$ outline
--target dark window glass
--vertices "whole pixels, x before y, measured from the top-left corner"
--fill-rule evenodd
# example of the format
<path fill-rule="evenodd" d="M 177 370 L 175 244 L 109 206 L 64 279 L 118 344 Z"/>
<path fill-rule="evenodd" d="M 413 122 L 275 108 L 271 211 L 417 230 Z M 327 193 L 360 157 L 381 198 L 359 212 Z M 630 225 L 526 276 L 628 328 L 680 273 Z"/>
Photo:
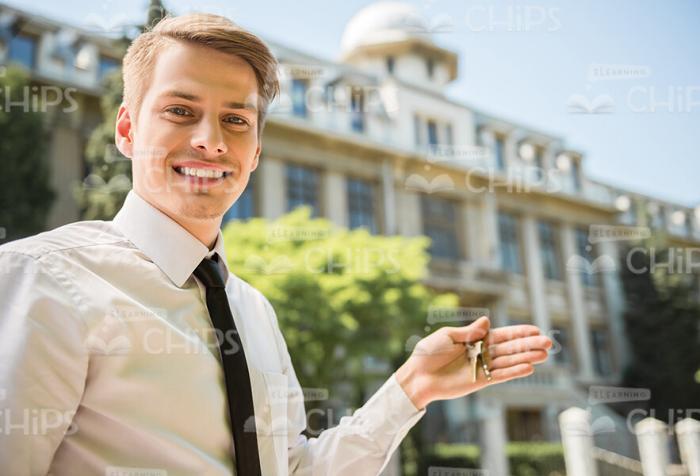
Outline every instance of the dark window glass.
<path fill-rule="evenodd" d="M 306 117 L 307 113 L 306 102 L 306 94 L 307 88 L 306 81 L 294 78 L 291 83 L 291 91 L 292 109 L 293 115 L 300 117 Z"/>
<path fill-rule="evenodd" d="M 581 270 L 581 281 L 587 286 L 596 286 L 596 272 L 593 266 L 595 258 L 595 255 L 592 244 L 589 243 L 588 238 L 588 231 L 584 228 L 578 228 L 575 230 L 577 250 L 578 255 L 588 262 L 591 265 Z"/>
<path fill-rule="evenodd" d="M 104 57 L 100 57 L 99 66 L 99 78 L 102 79 L 111 72 L 119 68 L 120 66 L 120 62 L 112 58 Z"/>
<path fill-rule="evenodd" d="M 459 248 L 458 242 L 456 205 L 453 201 L 424 195 L 421 201 L 422 208 L 423 228 L 424 234 L 431 238 L 431 242 L 429 252 L 432 256 L 436 257 L 452 259 L 459 259 L 461 255 Z"/>
<path fill-rule="evenodd" d="M 288 212 L 301 205 L 308 205 L 312 207 L 312 216 L 316 217 L 319 216 L 318 190 L 319 180 L 319 175 L 316 170 L 308 167 L 298 165 L 288 164 L 286 169 L 287 199 L 287 207 Z"/>
<path fill-rule="evenodd" d="M 354 132 L 363 132 L 365 128 L 364 113 L 364 97 L 361 89 L 357 88 L 358 89 L 353 88 L 351 96 L 351 127 Z"/>
<path fill-rule="evenodd" d="M 500 248 L 501 268 L 507 271 L 520 274 L 522 270 L 520 252 L 518 226 L 518 221 L 516 217 L 509 213 L 499 212 L 498 216 L 499 234 Z"/>
<path fill-rule="evenodd" d="M 558 250 L 558 242 L 555 235 L 555 228 L 552 223 L 544 222 L 538 222 L 539 238 L 545 277 L 549 279 L 557 280 L 561 280 L 561 271 L 560 258 Z"/>
<path fill-rule="evenodd" d="M 18 63 L 30 69 L 34 68 L 36 56 L 36 39 L 30 36 L 24 35 L 17 35 L 12 37 L 9 43 L 9 47 L 8 58 L 9 62 L 13 62 Z"/>
<path fill-rule="evenodd" d="M 231 220 L 243 220 L 251 218 L 255 215 L 255 202 L 254 198 L 255 194 L 256 184 L 255 174 L 251 174 L 246 188 L 233 205 L 228 209 L 223 218 L 222 225 Z"/>
<path fill-rule="evenodd" d="M 372 234 L 376 233 L 376 225 L 374 201 L 374 189 L 371 182 L 360 179 L 348 179 L 347 184 L 347 194 L 349 213 L 349 225 L 351 229 L 362 227 L 367 228 Z"/>
<path fill-rule="evenodd" d="M 498 170 L 505 170 L 505 145 L 503 137 L 495 136 L 494 150 L 495 156 L 496 166 Z"/>
<path fill-rule="evenodd" d="M 436 122 L 432 120 L 427 120 L 428 140 L 428 144 L 431 146 L 436 146 L 438 143 L 438 139 L 437 126 Z"/>
<path fill-rule="evenodd" d="M 612 367 L 609 348 L 609 336 L 607 331 L 602 329 L 591 329 L 591 342 L 593 349 L 593 360 L 595 371 L 602 376 L 609 376 L 612 372 Z"/>
<path fill-rule="evenodd" d="M 552 326 L 552 337 L 555 342 L 556 340 L 556 350 L 553 354 L 555 362 L 561 365 L 569 366 L 573 367 L 573 358 L 569 331 L 566 327 L 560 326 Z"/>

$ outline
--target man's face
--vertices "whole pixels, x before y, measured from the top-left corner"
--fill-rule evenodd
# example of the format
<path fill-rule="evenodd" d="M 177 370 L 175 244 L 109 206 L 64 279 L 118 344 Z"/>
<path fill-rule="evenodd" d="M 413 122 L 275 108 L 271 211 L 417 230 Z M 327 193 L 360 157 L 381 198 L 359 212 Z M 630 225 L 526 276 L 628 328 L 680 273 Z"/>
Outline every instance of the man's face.
<path fill-rule="evenodd" d="M 175 219 L 190 221 L 220 219 L 245 189 L 251 172 L 257 167 L 260 150 L 257 119 L 257 83 L 253 68 L 243 59 L 208 48 L 178 42 L 165 48 L 158 54 L 149 85 L 136 118 L 122 104 L 117 117 L 117 145 L 122 153 L 132 159 L 133 187 L 141 196 Z M 225 172 L 223 177 L 202 177 L 196 174 L 219 174 Z"/>

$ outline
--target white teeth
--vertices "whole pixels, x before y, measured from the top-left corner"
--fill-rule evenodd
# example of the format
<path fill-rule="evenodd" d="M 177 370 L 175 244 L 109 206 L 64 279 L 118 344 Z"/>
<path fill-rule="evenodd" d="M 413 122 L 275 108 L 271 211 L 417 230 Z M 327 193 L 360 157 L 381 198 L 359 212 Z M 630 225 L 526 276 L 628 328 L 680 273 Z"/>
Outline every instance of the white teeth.
<path fill-rule="evenodd" d="M 181 173 L 186 175 L 205 178 L 219 178 L 223 177 L 224 173 L 223 171 L 212 169 L 202 169 L 186 167 L 180 167 L 179 169 Z"/>

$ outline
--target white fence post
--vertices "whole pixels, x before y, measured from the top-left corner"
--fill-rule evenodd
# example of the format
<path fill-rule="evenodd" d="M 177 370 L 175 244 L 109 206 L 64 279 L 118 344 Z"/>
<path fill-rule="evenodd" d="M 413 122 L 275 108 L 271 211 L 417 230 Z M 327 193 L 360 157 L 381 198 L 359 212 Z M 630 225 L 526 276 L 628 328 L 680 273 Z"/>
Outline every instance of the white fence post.
<path fill-rule="evenodd" d="M 686 467 L 689 476 L 700 476 L 700 421 L 691 418 L 687 418 L 676 423 L 675 428 L 682 461 Z"/>
<path fill-rule="evenodd" d="M 598 476 L 597 464 L 593 455 L 593 448 L 594 444 L 590 424 L 590 412 L 577 407 L 572 407 L 560 413 L 559 418 L 560 430 L 564 451 L 566 470 L 567 476 Z"/>
<path fill-rule="evenodd" d="M 668 429 L 666 424 L 659 420 L 649 417 L 636 424 L 635 429 L 644 476 L 666 476 L 667 469 L 670 463 L 670 458 L 668 444 Z"/>

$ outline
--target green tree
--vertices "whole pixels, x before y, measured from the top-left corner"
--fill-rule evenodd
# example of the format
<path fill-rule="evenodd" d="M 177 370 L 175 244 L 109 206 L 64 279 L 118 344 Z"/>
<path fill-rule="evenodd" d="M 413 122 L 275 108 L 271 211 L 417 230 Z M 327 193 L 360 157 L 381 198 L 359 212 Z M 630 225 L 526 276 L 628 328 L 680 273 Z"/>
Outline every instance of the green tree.
<path fill-rule="evenodd" d="M 118 68 L 105 77 L 103 84 L 104 89 L 100 102 L 103 120 L 92 133 L 86 147 L 86 159 L 89 169 L 89 174 L 80 185 L 75 188 L 74 194 L 82 210 L 82 220 L 111 220 L 121 207 L 126 196 L 132 185 L 131 161 L 120 153 L 116 147 L 114 133 L 117 113 L 123 98 L 122 69 Z M 160 0 L 151 0 L 146 15 L 146 23 L 138 26 L 138 33 L 153 27 L 168 13 Z M 131 41 L 126 34 L 120 40 L 124 52 Z"/>
<path fill-rule="evenodd" d="M 142 31 L 148 29 L 152 28 L 166 16 L 168 12 L 165 8 L 160 0 L 150 0 L 148 11 L 146 24 L 142 26 Z"/>
<path fill-rule="evenodd" d="M 428 306 L 453 307 L 458 303 L 454 294 L 437 294 L 419 282 L 426 272 L 428 239 L 424 237 L 374 236 L 363 229 L 351 230 L 335 227 L 330 221 L 320 218 L 312 219 L 310 207 L 301 207 L 274 221 L 256 218 L 244 222 L 232 221 L 224 229 L 225 243 L 231 270 L 258 289 L 269 299 L 275 310 L 299 379 L 302 386 L 331 388 L 350 387 L 349 404 L 356 407 L 364 403 L 368 384 L 398 367 L 408 356 L 417 338 L 428 333 Z M 369 357 L 388 364 L 389 369 L 380 370 L 374 375 L 365 367 Z"/>
<path fill-rule="evenodd" d="M 700 397 L 700 385 L 695 376 L 700 363 L 700 309 L 692 275 L 681 272 L 667 273 L 665 268 L 660 267 L 654 272 L 649 252 L 637 251 L 629 254 L 630 261 L 622 267 L 622 275 L 627 301 L 627 310 L 625 319 L 632 355 L 630 366 L 626 370 L 624 380 L 626 385 L 651 389 L 651 399 L 648 403 L 650 409 L 654 410 L 657 418 L 670 424 L 675 420 L 687 416 L 686 410 L 697 408 Z M 673 259 L 668 250 L 652 245 L 643 249 L 656 251 L 654 259 L 656 263 L 666 263 Z"/>
<path fill-rule="evenodd" d="M 115 146 L 115 139 L 114 132 L 117 112 L 122 100 L 122 87 L 121 68 L 106 75 L 104 82 L 104 91 L 100 100 L 103 122 L 93 130 L 87 143 L 85 156 L 89 169 L 89 175 L 74 189 L 74 194 L 82 210 L 82 220 L 111 220 L 120 208 L 128 192 L 131 188 L 131 161 L 122 155 Z"/>
<path fill-rule="evenodd" d="M 31 86 L 28 74 L 20 68 L 2 66 L 0 77 L 0 99 L 2 103 L 0 110 L 0 154 L 2 158 L 3 172 L 0 176 L 0 242 L 17 239 L 44 231 L 48 214 L 56 194 L 50 187 L 50 166 L 48 158 L 48 135 L 43 122 L 43 106 L 37 102 L 37 96 L 31 92 Z"/>

